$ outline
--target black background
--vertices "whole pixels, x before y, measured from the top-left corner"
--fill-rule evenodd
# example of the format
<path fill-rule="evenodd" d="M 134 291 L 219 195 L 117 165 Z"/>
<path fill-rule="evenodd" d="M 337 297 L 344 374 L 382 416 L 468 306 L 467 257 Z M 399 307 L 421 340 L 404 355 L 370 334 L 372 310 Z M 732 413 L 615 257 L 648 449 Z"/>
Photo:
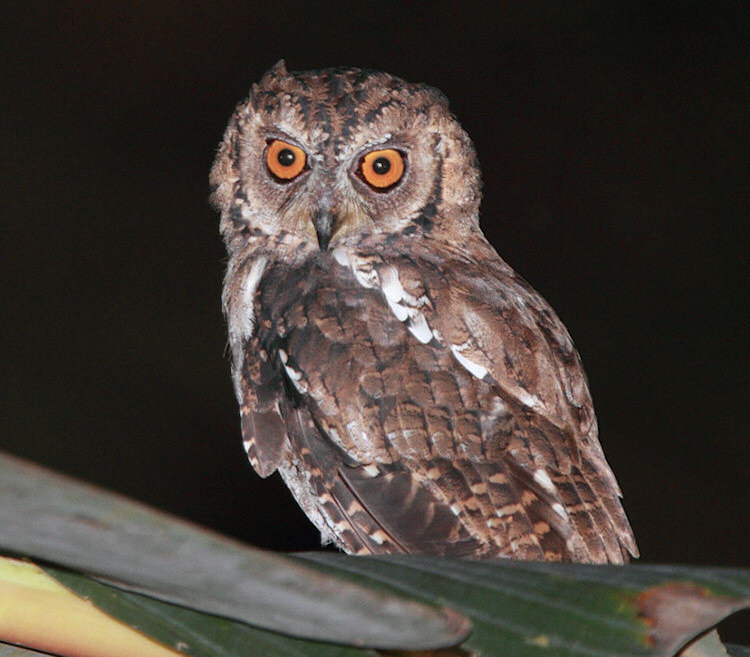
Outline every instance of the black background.
<path fill-rule="evenodd" d="M 2 448 L 97 483 L 273 550 L 315 549 L 319 538 L 276 477 L 263 481 L 253 473 L 243 454 L 225 350 L 225 328 L 219 301 L 225 253 L 217 232 L 218 218 L 208 205 L 207 171 L 231 110 L 266 69 L 283 56 L 291 69 L 349 65 L 377 68 L 440 88 L 477 145 L 484 177 L 483 228 L 500 253 L 551 302 L 573 335 L 589 374 L 606 454 L 618 477 L 644 561 L 750 566 L 748 412 L 748 311 L 747 244 L 750 24 L 746 2 L 651 7 L 634 3 L 391 3 L 150 3 L 3 3 L 0 108 L 3 348 Z"/>

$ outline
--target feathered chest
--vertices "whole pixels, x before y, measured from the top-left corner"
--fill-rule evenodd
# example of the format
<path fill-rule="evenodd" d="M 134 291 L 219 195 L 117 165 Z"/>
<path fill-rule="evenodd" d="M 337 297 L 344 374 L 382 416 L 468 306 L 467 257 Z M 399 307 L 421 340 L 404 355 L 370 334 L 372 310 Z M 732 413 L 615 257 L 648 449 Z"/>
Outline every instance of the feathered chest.
<path fill-rule="evenodd" d="M 262 278 L 255 296 L 255 307 L 258 319 L 258 334 L 262 345 L 271 349 L 276 343 L 290 345 L 295 351 L 304 352 L 311 358 L 322 349 L 321 340 L 331 343 L 329 349 L 336 345 L 355 347 L 358 343 L 364 348 L 370 340 L 383 347 L 391 347 L 403 341 L 404 326 L 389 308 L 382 291 L 374 286 L 362 285 L 351 270 L 342 266 L 326 253 L 294 267 L 279 265 L 269 267 Z"/>
<path fill-rule="evenodd" d="M 264 374 L 256 383 L 282 385 L 287 397 L 304 400 L 319 423 L 324 424 L 338 446 L 368 459 L 392 460 L 397 452 L 412 453 L 452 439 L 458 421 L 466 438 L 464 450 L 481 442 L 481 413 L 497 402 L 490 400 L 490 385 L 467 369 L 454 367 L 452 352 L 439 343 L 440 331 L 432 328 L 428 319 L 435 312 L 424 287 L 410 286 L 418 295 L 405 289 L 395 265 L 361 257 L 348 256 L 346 261 L 339 252 L 338 257 L 318 257 L 297 267 L 273 266 L 266 269 L 255 294 L 255 333 L 245 345 L 245 359 L 255 359 Z"/>

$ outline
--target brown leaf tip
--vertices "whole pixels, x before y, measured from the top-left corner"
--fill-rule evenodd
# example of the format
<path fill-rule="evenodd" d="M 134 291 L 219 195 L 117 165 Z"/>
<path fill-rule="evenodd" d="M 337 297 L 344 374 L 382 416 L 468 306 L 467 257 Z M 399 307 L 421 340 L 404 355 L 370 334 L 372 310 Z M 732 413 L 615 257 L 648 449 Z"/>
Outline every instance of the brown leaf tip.
<path fill-rule="evenodd" d="M 646 637 L 647 644 L 662 649 L 676 650 L 697 635 L 713 627 L 727 615 L 747 604 L 746 600 L 719 596 L 695 584 L 683 582 L 669 582 L 664 584 L 646 589 L 635 599 L 639 619 L 649 628 Z"/>

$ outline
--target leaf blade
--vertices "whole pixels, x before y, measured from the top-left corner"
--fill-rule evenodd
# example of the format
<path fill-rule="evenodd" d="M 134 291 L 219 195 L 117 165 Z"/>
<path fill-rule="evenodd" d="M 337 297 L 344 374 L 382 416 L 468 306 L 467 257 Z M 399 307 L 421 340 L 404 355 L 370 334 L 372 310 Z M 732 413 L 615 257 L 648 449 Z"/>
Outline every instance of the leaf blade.
<path fill-rule="evenodd" d="M 191 657 L 265 657 L 269 655 L 286 655 L 290 657 L 365 657 L 373 654 L 368 650 L 337 644 L 317 642 L 275 633 L 225 618 L 204 613 L 112 587 L 63 569 L 47 566 L 45 570 L 71 591 L 89 600 L 105 613 L 127 624 L 156 641 Z"/>
<path fill-rule="evenodd" d="M 293 558 L 321 565 L 328 572 L 352 577 L 357 581 L 420 598 L 427 594 L 434 601 L 449 605 L 473 620 L 474 632 L 462 646 L 485 655 L 515 654 L 519 657 L 537 655 L 540 648 L 556 650 L 552 654 L 584 656 L 670 655 L 731 613 L 750 606 L 750 570 L 722 568 L 708 569 L 656 566 L 605 566 L 504 561 L 499 562 L 446 560 L 414 556 L 362 557 L 354 559 L 323 553 L 304 553 Z M 646 603 L 665 593 L 662 610 Z M 663 612 L 675 609 L 683 623 L 676 624 Z"/>
<path fill-rule="evenodd" d="M 326 575 L 284 556 L 253 549 L 140 504 L 0 453 L 0 546 L 9 551 L 106 578 L 122 587 L 144 592 L 163 601 L 180 604 L 287 634 L 328 642 L 371 646 L 386 649 L 406 647 L 413 650 L 455 645 L 470 631 L 470 622 L 453 611 L 419 603 L 401 596 L 370 591 L 356 584 Z"/>

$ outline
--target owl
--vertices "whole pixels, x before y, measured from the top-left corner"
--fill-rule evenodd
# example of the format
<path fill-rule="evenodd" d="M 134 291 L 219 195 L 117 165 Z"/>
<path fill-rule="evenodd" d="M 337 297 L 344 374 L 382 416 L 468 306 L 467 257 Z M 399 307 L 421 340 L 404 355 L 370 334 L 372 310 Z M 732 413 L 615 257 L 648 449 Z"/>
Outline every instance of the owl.
<path fill-rule="evenodd" d="M 638 551 L 620 501 L 621 492 L 600 448 L 596 419 L 581 361 L 564 326 L 547 303 L 500 258 L 479 229 L 480 173 L 474 147 L 438 90 L 381 72 L 344 68 L 289 73 L 282 60 L 265 75 L 231 117 L 211 172 L 212 202 L 221 214 L 221 230 L 229 255 L 223 293 L 235 392 L 240 406 L 241 430 L 249 460 L 261 478 L 277 471 L 325 541 L 356 554 L 416 553 L 455 557 L 622 563 Z"/>

